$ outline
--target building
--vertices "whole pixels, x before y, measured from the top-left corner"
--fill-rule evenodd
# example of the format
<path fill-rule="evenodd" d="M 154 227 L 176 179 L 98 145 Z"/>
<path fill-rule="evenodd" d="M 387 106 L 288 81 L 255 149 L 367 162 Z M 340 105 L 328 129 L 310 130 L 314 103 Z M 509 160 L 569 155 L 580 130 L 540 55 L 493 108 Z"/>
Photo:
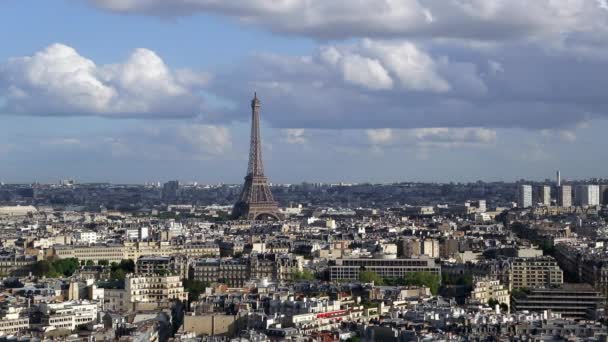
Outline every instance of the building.
<path fill-rule="evenodd" d="M 243 258 L 236 259 L 226 258 L 206 258 L 198 260 L 191 265 L 190 278 L 196 280 L 209 283 L 216 282 L 221 282 L 233 287 L 239 287 L 244 285 L 244 283 L 250 279 L 250 265 L 247 259 Z"/>
<path fill-rule="evenodd" d="M 184 256 L 140 256 L 135 264 L 135 270 L 136 274 L 151 275 L 177 275 L 181 278 L 188 278 L 188 258 Z"/>
<path fill-rule="evenodd" d="M 140 226 L 138 227 L 129 227 L 125 229 L 125 237 L 127 240 L 134 241 L 139 241 L 148 239 L 149 235 L 149 228 L 144 226 Z"/>
<path fill-rule="evenodd" d="M 599 308 L 603 300 L 603 295 L 588 284 L 565 284 L 556 288 L 543 288 L 529 289 L 525 291 L 517 291 L 513 293 L 512 302 L 512 308 L 516 311 L 524 311 L 522 310 L 542 312 L 546 310 L 560 314 L 566 318 L 580 319 L 587 318 L 593 318 L 597 309 Z"/>
<path fill-rule="evenodd" d="M 0 336 L 5 335 L 13 335 L 18 333 L 29 329 L 29 316 L 26 308 L 22 307 L 17 308 L 15 307 L 8 307 L 5 312 L 3 312 L 0 318 Z"/>
<path fill-rule="evenodd" d="M 53 303 L 40 303 L 39 308 L 42 319 L 42 325 L 48 327 L 53 327 L 57 329 L 61 329 L 74 330 L 78 327 L 97 321 L 98 304 L 94 302 L 80 301 L 65 301 L 67 302 Z"/>
<path fill-rule="evenodd" d="M 360 271 L 371 271 L 383 278 L 404 278 L 408 273 L 417 272 L 429 272 L 441 276 L 441 267 L 435 263 L 435 259 L 427 258 L 397 259 L 381 259 L 360 258 L 356 259 L 335 259 L 329 269 L 331 281 L 340 280 L 358 280 Z"/>
<path fill-rule="evenodd" d="M 534 288 L 554 286 L 563 284 L 563 273 L 556 260 L 551 257 L 540 257 L 536 258 L 516 258 L 511 261 L 510 268 L 510 289 L 525 288 Z"/>
<path fill-rule="evenodd" d="M 97 242 L 98 237 L 96 232 L 88 230 L 83 230 L 81 231 L 77 231 L 74 235 L 74 239 L 79 243 L 89 244 L 93 244 Z"/>
<path fill-rule="evenodd" d="M 179 276 L 138 275 L 128 274 L 125 279 L 125 289 L 127 302 L 132 303 L 164 303 L 174 301 L 186 301 L 188 298 L 188 293 L 184 291 L 183 285 Z"/>
<path fill-rule="evenodd" d="M 551 204 L 551 187 L 546 185 L 543 185 L 538 187 L 538 203 L 544 206 L 550 206 Z"/>
<path fill-rule="evenodd" d="M 576 204 L 580 206 L 595 206 L 600 205 L 600 189 L 598 185 L 591 185 L 587 184 L 585 185 L 581 185 L 577 187 L 575 195 L 576 199 Z"/>
<path fill-rule="evenodd" d="M 422 246 L 422 250 L 421 255 L 423 255 L 427 256 L 431 258 L 439 258 L 440 254 L 439 241 L 434 239 L 424 239 L 421 245 Z"/>
<path fill-rule="evenodd" d="M 397 243 L 397 249 L 398 249 L 397 253 L 399 257 L 406 258 L 416 257 L 421 255 L 421 251 L 420 240 L 417 238 L 401 238 Z"/>
<path fill-rule="evenodd" d="M 532 186 L 523 184 L 519 186 L 518 201 L 518 207 L 521 208 L 527 208 L 532 207 L 533 203 L 532 192 Z"/>
<path fill-rule="evenodd" d="M 174 203 L 178 201 L 179 197 L 179 188 L 180 186 L 179 181 L 175 180 L 171 181 L 169 181 L 163 184 L 162 190 L 161 193 L 161 198 L 163 202 L 168 203 Z"/>
<path fill-rule="evenodd" d="M 572 205 L 572 187 L 569 185 L 562 185 L 558 187 L 558 194 L 557 198 L 558 206 L 563 207 L 571 207 Z"/>
<path fill-rule="evenodd" d="M 499 280 L 481 279 L 477 279 L 473 285 L 473 289 L 470 296 L 470 302 L 474 303 L 487 304 L 492 300 L 497 302 L 501 304 L 506 304 L 508 307 L 510 303 L 510 297 L 509 290 L 505 286 L 501 284 Z"/>

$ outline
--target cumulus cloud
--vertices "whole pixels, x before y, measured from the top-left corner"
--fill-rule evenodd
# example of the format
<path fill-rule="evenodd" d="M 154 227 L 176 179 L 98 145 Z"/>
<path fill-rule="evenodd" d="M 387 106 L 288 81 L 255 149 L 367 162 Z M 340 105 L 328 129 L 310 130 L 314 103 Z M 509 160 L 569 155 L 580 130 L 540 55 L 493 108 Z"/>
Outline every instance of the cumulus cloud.
<path fill-rule="evenodd" d="M 566 1 L 544 0 L 371 0 L 358 1 L 344 0 L 244 0 L 236 1 L 202 0 L 87 0 L 93 5 L 113 12 L 171 17 L 199 13 L 217 13 L 237 18 L 243 22 L 262 26 L 279 33 L 306 35 L 323 39 L 340 39 L 356 37 L 430 37 L 484 40 L 500 40 L 527 39 L 581 32 L 606 32 L 607 7 L 605 0 L 570 0 Z"/>
<path fill-rule="evenodd" d="M 61 44 L 54 44 L 30 56 L 15 57 L 0 65 L 0 97 L 4 98 L 4 111 L 20 114 L 47 115 L 94 115 L 110 117 L 190 117 L 200 114 L 204 107 L 204 103 L 198 92 L 209 80 L 209 74 L 188 70 L 171 70 L 157 54 L 147 49 L 136 49 L 124 63 L 103 65 L 97 65 L 91 60 L 79 54 L 74 48 Z"/>

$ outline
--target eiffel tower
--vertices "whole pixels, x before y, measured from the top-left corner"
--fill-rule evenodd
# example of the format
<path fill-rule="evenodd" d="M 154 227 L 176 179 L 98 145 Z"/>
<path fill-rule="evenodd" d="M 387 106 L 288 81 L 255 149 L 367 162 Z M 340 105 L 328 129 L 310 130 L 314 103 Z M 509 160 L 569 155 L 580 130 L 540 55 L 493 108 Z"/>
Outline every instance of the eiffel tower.
<path fill-rule="evenodd" d="M 255 93 L 251 102 L 252 114 L 252 119 L 250 149 L 248 169 L 243 188 L 240 195 L 239 199 L 233 207 L 232 215 L 234 219 L 257 220 L 278 220 L 282 217 L 279 212 L 277 202 L 274 201 L 267 179 L 264 175 L 264 170 L 262 156 L 260 126 L 260 108 L 261 104 Z"/>

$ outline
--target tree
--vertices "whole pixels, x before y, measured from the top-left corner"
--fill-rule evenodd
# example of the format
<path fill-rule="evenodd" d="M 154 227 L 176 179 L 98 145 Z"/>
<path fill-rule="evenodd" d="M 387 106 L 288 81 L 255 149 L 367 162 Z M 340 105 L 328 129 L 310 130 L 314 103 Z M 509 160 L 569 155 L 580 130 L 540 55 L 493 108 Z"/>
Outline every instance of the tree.
<path fill-rule="evenodd" d="M 209 283 L 196 280 L 187 279 L 183 279 L 183 282 L 184 290 L 189 293 L 189 299 L 192 301 L 197 301 L 200 296 L 200 294 L 204 292 L 205 290 L 209 285 Z"/>
<path fill-rule="evenodd" d="M 121 270 L 122 269 L 128 273 L 134 273 L 135 271 L 135 264 L 133 260 L 129 259 L 122 259 L 118 266 Z"/>
<path fill-rule="evenodd" d="M 124 281 L 125 278 L 127 273 L 125 270 L 121 269 L 115 269 L 117 270 L 112 270 L 110 274 L 110 278 L 113 280 L 117 280 Z"/>
<path fill-rule="evenodd" d="M 104 266 L 108 266 L 109 264 L 108 260 L 99 260 L 98 263 L 98 265 Z"/>
<path fill-rule="evenodd" d="M 384 284 L 384 280 L 376 273 L 372 271 L 368 271 L 364 270 L 360 272 L 359 273 L 359 281 L 363 282 L 364 283 L 374 283 L 374 285 L 382 285 Z"/>
<path fill-rule="evenodd" d="M 35 263 L 32 267 L 32 273 L 37 276 L 40 277 L 44 276 L 51 271 L 52 268 L 51 263 L 46 260 L 40 260 Z"/>
<path fill-rule="evenodd" d="M 434 296 L 438 293 L 440 285 L 440 277 L 436 274 L 428 272 L 413 272 L 407 274 L 404 280 L 404 285 L 423 286 L 429 287 L 431 292 Z"/>
<path fill-rule="evenodd" d="M 305 270 L 307 269 L 304 270 L 300 272 L 300 271 L 293 272 L 292 277 L 293 280 L 296 281 L 302 281 L 302 280 L 306 281 L 310 281 L 315 279 L 315 277 L 314 273 L 309 270 Z"/>
<path fill-rule="evenodd" d="M 95 265 L 94 261 L 93 260 L 89 260 L 86 262 L 86 266 L 91 266 Z"/>

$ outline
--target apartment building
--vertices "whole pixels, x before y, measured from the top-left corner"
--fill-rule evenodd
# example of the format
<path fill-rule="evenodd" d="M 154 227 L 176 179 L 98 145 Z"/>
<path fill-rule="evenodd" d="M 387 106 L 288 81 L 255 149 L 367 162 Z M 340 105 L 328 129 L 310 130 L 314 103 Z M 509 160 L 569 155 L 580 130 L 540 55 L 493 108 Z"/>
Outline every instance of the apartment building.
<path fill-rule="evenodd" d="M 184 291 L 183 285 L 179 276 L 136 275 L 130 274 L 125 277 L 125 289 L 127 302 L 132 303 L 141 303 L 166 302 L 176 300 L 185 302 L 188 298 L 188 293 Z"/>
<path fill-rule="evenodd" d="M 520 288 L 534 288 L 554 286 L 563 284 L 563 272 L 554 258 L 550 257 L 539 257 L 535 258 L 516 258 L 511 261 L 510 266 L 510 290 Z"/>

